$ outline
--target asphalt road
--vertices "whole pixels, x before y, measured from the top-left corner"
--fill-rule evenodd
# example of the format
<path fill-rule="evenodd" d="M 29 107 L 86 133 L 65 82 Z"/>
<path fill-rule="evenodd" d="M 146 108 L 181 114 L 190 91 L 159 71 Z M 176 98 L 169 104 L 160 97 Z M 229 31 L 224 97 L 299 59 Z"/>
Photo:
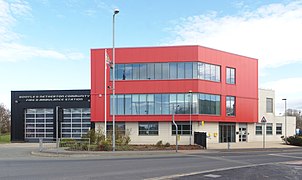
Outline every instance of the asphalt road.
<path fill-rule="evenodd" d="M 185 154 L 181 153 L 177 154 L 142 157 L 132 157 L 123 156 L 112 158 L 98 156 L 92 157 L 43 157 L 31 156 L 30 153 L 34 148 L 12 148 L 0 148 L 0 180 L 31 179 L 63 179 L 67 180 L 88 179 L 92 180 L 97 179 L 108 179 L 112 180 L 125 179 L 202 179 L 270 179 L 275 177 L 275 179 L 302 179 L 301 171 L 302 157 L 302 149 L 263 151 L 254 152 L 248 151 L 214 152 L 209 151 L 193 154 Z M 281 162 L 295 162 L 295 164 L 283 163 Z"/>

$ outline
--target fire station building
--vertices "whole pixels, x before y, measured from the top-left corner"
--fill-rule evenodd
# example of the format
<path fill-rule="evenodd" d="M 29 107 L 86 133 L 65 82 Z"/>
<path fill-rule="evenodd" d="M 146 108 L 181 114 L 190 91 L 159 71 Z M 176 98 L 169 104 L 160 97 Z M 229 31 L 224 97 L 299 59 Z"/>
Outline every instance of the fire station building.
<path fill-rule="evenodd" d="M 176 127 L 172 122 L 173 118 L 178 126 L 179 144 L 194 144 L 194 132 L 205 132 L 208 144 L 229 142 L 238 143 L 262 141 L 265 132 L 267 141 L 281 141 L 280 137 L 285 135 L 290 136 L 295 134 L 295 117 L 275 117 L 275 91 L 264 89 L 258 89 L 258 60 L 248 57 L 196 45 L 197 46 L 173 46 L 126 48 L 115 48 L 115 67 L 113 72 L 112 55 L 112 49 L 91 49 L 91 90 L 12 91 L 12 141 L 37 141 L 41 138 L 50 140 L 54 140 L 57 131 L 60 138 L 81 138 L 91 128 L 108 132 L 112 130 L 113 113 L 119 131 L 123 133 L 130 133 L 131 144 L 155 144 L 160 140 L 166 143 L 175 144 L 176 134 Z M 113 73 L 115 77 L 115 98 L 113 94 Z M 264 117 L 267 121 L 265 125 L 259 121 Z"/>

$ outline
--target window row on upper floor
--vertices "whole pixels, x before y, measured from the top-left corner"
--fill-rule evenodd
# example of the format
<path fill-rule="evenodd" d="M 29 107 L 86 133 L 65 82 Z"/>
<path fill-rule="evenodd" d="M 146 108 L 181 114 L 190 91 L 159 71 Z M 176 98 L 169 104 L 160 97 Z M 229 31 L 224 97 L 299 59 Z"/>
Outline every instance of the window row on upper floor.
<path fill-rule="evenodd" d="M 177 114 L 201 114 L 216 115 L 220 115 L 221 111 L 221 99 L 220 95 L 197 93 L 187 94 L 181 93 L 183 94 L 119 94 L 115 96 L 116 98 L 114 107 L 113 106 L 113 98 L 112 94 L 110 103 L 111 104 L 110 113 L 112 114 L 114 108 L 114 112 L 118 115 L 145 115 L 149 114 L 153 115 L 168 114 L 173 114 L 173 110 Z M 231 96 L 226 96 L 226 102 L 227 116 L 235 116 L 235 97 Z"/>
<path fill-rule="evenodd" d="M 199 79 L 212 81 L 217 82 L 221 82 L 221 66 L 199 62 L 171 62 L 167 63 L 151 63 L 129 64 L 115 64 L 115 79 L 118 80 L 159 80 L 180 79 Z M 112 68 L 110 74 L 110 79 L 113 80 Z"/>

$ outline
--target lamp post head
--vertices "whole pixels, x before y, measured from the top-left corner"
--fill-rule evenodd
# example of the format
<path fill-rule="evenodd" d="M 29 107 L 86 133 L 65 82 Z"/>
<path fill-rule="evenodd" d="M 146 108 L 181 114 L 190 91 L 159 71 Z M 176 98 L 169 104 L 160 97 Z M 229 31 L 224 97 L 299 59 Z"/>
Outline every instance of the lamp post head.
<path fill-rule="evenodd" d="M 281 99 L 285 101 L 288 99 L 284 98 L 285 99 Z"/>
<path fill-rule="evenodd" d="M 117 9 L 114 9 L 114 15 L 118 14 L 119 13 L 119 9 L 115 8 Z"/>

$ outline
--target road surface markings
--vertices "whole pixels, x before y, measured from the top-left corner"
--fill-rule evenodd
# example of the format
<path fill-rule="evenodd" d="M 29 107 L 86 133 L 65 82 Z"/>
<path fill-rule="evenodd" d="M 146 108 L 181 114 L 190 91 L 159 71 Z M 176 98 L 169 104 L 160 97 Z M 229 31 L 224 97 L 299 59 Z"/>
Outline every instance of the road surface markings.
<path fill-rule="evenodd" d="M 278 154 L 267 154 L 273 156 L 284 157 L 296 159 L 302 159 L 302 157 L 297 157 L 284 154 L 280 154 L 282 153 Z"/>
<path fill-rule="evenodd" d="M 221 175 L 209 174 L 203 176 L 205 177 L 216 178 L 221 177 Z"/>
<path fill-rule="evenodd" d="M 171 175 L 159 177 L 149 178 L 143 179 L 146 180 L 164 180 L 176 178 L 195 175 L 201 174 L 210 173 L 221 171 L 237 169 L 244 168 L 260 166 L 265 165 L 274 164 L 276 163 L 261 163 L 263 164 L 258 164 L 246 165 L 230 167 L 225 168 L 221 168 L 209 170 L 195 172 L 180 174 Z"/>

